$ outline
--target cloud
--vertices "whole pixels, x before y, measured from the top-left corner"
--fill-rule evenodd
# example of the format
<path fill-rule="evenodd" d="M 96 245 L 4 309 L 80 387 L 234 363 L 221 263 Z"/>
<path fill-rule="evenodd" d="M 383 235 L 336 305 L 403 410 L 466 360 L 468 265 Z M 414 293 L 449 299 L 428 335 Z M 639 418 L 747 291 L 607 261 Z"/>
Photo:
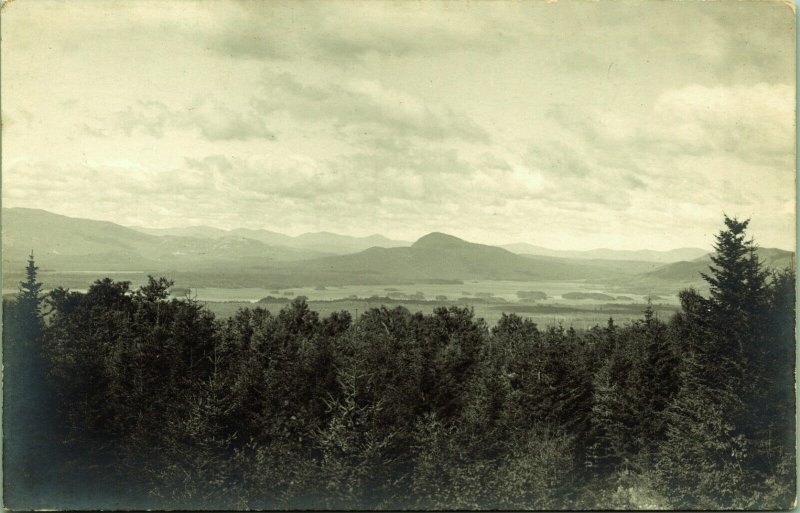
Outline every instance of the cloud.
<path fill-rule="evenodd" d="M 143 169 L 134 162 L 91 162 L 77 163 L 38 161 L 20 161 L 9 167 L 3 178 L 3 194 L 4 206 L 24 206 L 44 209 L 67 215 L 96 219 L 108 219 L 118 223 L 130 225 L 173 225 L 180 222 L 217 225 L 242 226 L 242 220 L 258 212 L 258 203 L 237 196 L 237 207 L 232 209 L 232 194 L 238 192 L 231 188 L 225 172 L 217 169 L 200 169 L 189 166 L 171 169 Z M 282 202 L 276 202 L 277 208 L 286 207 Z"/>
<path fill-rule="evenodd" d="M 668 159 L 677 156 L 731 155 L 746 162 L 787 166 L 794 157 L 794 114 L 795 110 L 794 87 L 784 84 L 758 84 L 746 86 L 705 86 L 697 84 L 664 90 L 653 102 L 651 108 L 639 113 L 630 113 L 599 107 L 585 107 L 577 105 L 555 105 L 547 115 L 557 123 L 572 145 L 592 146 L 604 154 L 603 161 L 607 164 L 616 163 L 632 167 L 635 155 L 646 158 L 656 156 Z M 556 147 L 565 145 L 556 141 Z"/>
<path fill-rule="evenodd" d="M 140 101 L 135 109 L 129 106 L 126 110 L 117 113 L 115 122 L 126 136 L 143 135 L 148 135 L 152 137 L 159 138 L 163 137 L 166 126 L 173 116 L 167 106 L 160 102 L 154 101 Z"/>
<path fill-rule="evenodd" d="M 475 50 L 495 51 L 512 41 L 511 29 L 512 24 L 493 14 L 494 9 L 477 4 L 464 4 L 461 9 L 453 9 L 443 4 L 431 3 L 408 4 L 389 2 L 362 3 L 355 11 L 350 4 L 331 2 L 305 2 L 302 9 L 289 2 L 245 2 L 234 12 L 228 12 L 207 37 L 210 48 L 228 57 L 276 60 L 286 60 L 304 57 L 331 63 L 346 63 L 373 56 L 382 58 L 437 54 L 462 51 L 466 48 Z"/>
<path fill-rule="evenodd" d="M 760 83 L 752 86 L 712 87 L 695 85 L 664 91 L 656 101 L 653 110 L 654 125 L 648 136 L 653 142 L 662 144 L 673 152 L 721 152 L 735 154 L 746 161 L 761 162 L 784 161 L 794 156 L 794 117 L 795 113 L 794 88 L 788 85 Z"/>
<path fill-rule="evenodd" d="M 214 141 L 226 141 L 256 139 L 275 140 L 276 135 L 269 127 L 266 119 L 253 108 L 242 111 L 233 110 L 219 102 L 211 101 L 206 101 L 179 116 L 179 123 L 189 127 L 193 126 L 197 127 L 206 139 Z"/>
<path fill-rule="evenodd" d="M 541 195 L 542 181 L 538 173 L 519 167 L 513 167 L 500 156 L 484 154 L 475 159 L 464 158 L 455 151 L 439 151 L 411 145 L 400 150 L 375 148 L 330 159 L 317 160 L 297 154 L 279 159 L 275 155 L 263 154 L 238 157 L 211 155 L 201 159 L 187 159 L 185 170 L 172 174 L 182 183 L 194 184 L 205 179 L 207 188 L 215 178 L 214 188 L 231 192 L 237 198 L 247 197 L 266 205 L 291 203 L 292 213 L 286 212 L 282 216 L 305 218 L 324 216 L 326 212 L 335 212 L 337 223 L 349 218 L 355 222 L 367 216 L 377 216 L 388 222 L 398 222 L 415 217 L 417 223 L 422 221 L 433 229 L 436 222 L 443 222 L 456 211 L 479 211 L 506 206 L 514 202 L 545 198 Z"/>
<path fill-rule="evenodd" d="M 708 9 L 709 32 L 721 42 L 718 58 L 710 62 L 711 70 L 714 75 L 725 79 L 726 83 L 741 82 L 750 84 L 759 82 L 776 83 L 793 81 L 795 76 L 796 57 L 795 32 L 796 17 L 792 6 L 784 2 L 766 2 L 762 4 L 732 3 L 722 2 Z M 758 18 L 758 23 L 753 23 L 754 18 Z"/>
<path fill-rule="evenodd" d="M 79 164 L 38 161 L 22 161 L 10 167 L 4 177 L 4 200 L 7 206 L 22 205 L 53 210 L 53 205 L 60 205 L 57 211 L 68 215 L 113 219 L 120 223 L 154 225 L 154 216 L 161 220 L 156 224 L 172 224 L 190 219 L 214 225 L 268 227 L 282 231 L 304 231 L 332 228 L 345 221 L 355 227 L 363 225 L 368 217 L 394 223 L 412 222 L 408 227 L 416 234 L 419 228 L 415 221 L 427 216 L 431 225 L 451 217 L 468 194 L 475 205 L 487 205 L 494 195 L 487 195 L 488 189 L 502 187 L 503 181 L 492 182 L 489 177 L 478 173 L 455 154 L 413 149 L 403 156 L 393 156 L 378 150 L 375 154 L 366 153 L 333 160 L 317 160 L 297 154 L 279 160 L 269 153 L 237 157 L 217 155 L 186 159 L 184 166 L 170 169 L 148 169 L 129 161 L 89 161 Z M 467 187 L 453 187 L 460 179 Z"/>
<path fill-rule="evenodd" d="M 328 85 L 301 81 L 292 74 L 284 73 L 275 74 L 267 73 L 251 99 L 237 98 L 241 105 L 234 107 L 231 103 L 212 98 L 206 98 L 186 103 L 181 107 L 169 107 L 163 102 L 152 100 L 141 100 L 114 115 L 111 122 L 128 137 L 143 136 L 162 138 L 167 130 L 193 130 L 208 141 L 276 140 L 276 134 L 273 127 L 287 114 L 293 121 L 292 126 L 301 126 L 307 131 L 312 125 L 327 131 L 329 135 L 349 142 L 366 137 L 402 137 L 438 141 L 457 140 L 481 144 L 490 142 L 490 135 L 469 117 L 442 104 L 434 105 L 415 95 L 385 85 L 379 80 L 354 78 Z M 104 130 L 93 125 L 86 133 L 96 135 Z"/>
<path fill-rule="evenodd" d="M 545 145 L 538 145 L 531 149 L 528 155 L 529 162 L 534 166 L 548 174 L 554 174 L 564 177 L 571 177 L 584 178 L 590 176 L 593 171 L 592 167 L 580 153 L 579 151 L 560 141 L 552 141 Z"/>
<path fill-rule="evenodd" d="M 42 161 L 25 161 L 16 162 L 7 169 L 8 173 L 3 178 L 4 200 L 12 204 L 16 203 L 36 205 L 40 208 L 45 208 L 49 205 L 69 204 L 82 204 L 90 209 L 92 205 L 106 205 L 117 204 L 121 201 L 130 201 L 135 203 L 137 197 L 145 197 L 151 194 L 158 194 L 158 187 L 147 174 L 130 172 L 129 166 L 117 166 L 106 163 L 87 163 L 80 165 Z M 80 197 L 78 202 L 73 200 Z"/>
<path fill-rule="evenodd" d="M 187 2 L 143 5 L 101 1 L 77 8 L 62 2 L 19 4 L 3 22 L 4 66 L 4 200 L 91 217 L 132 220 L 144 225 L 197 223 L 293 230 L 358 231 L 358 225 L 393 236 L 412 238 L 427 230 L 452 230 L 484 242 L 539 238 L 538 244 L 571 245 L 669 246 L 704 243 L 724 210 L 763 219 L 775 240 L 790 240 L 794 232 L 794 19 L 788 6 L 772 2 L 585 3 L 563 2 L 370 2 L 355 8 L 347 2 Z"/>
<path fill-rule="evenodd" d="M 196 173 L 202 177 L 219 176 L 226 187 L 268 198 L 280 198 L 307 202 L 306 208 L 314 209 L 324 204 L 348 204 L 352 202 L 363 207 L 387 198 L 434 200 L 434 194 L 441 194 L 441 189 L 432 190 L 433 181 L 443 180 L 442 172 L 458 174 L 460 170 L 456 166 L 461 164 L 455 155 L 426 152 L 421 155 L 416 152 L 403 156 L 380 152 L 374 153 L 362 153 L 334 159 L 317 160 L 300 154 L 294 154 L 278 159 L 269 154 L 259 154 L 236 157 L 214 155 L 199 159 L 187 159 L 189 175 Z"/>
<path fill-rule="evenodd" d="M 701 208 L 725 205 L 762 210 L 766 205 L 779 205 L 794 201 L 793 187 L 781 189 L 780 182 L 791 184 L 794 171 L 794 88 L 783 84 L 758 83 L 753 85 L 717 86 L 690 85 L 664 90 L 647 110 L 622 112 L 608 107 L 557 104 L 548 111 L 548 118 L 555 122 L 557 129 L 554 134 L 532 144 L 526 157 L 527 164 L 542 171 L 548 183 L 547 196 L 555 201 L 566 201 L 570 198 L 615 209 L 641 208 L 643 198 L 651 198 L 651 212 L 682 202 Z"/>
<path fill-rule="evenodd" d="M 714 82 L 723 84 L 768 82 L 772 84 L 794 80 L 795 55 L 794 44 L 795 17 L 791 7 L 781 2 L 685 2 L 680 4 L 623 2 L 590 6 L 584 4 L 560 2 L 541 16 L 549 22 L 525 25 L 526 15 L 537 8 L 521 9 L 518 17 L 527 37 L 552 55 L 551 63 L 555 67 L 579 76 L 593 76 L 597 79 L 625 84 L 648 82 L 655 78 L 665 82 L 680 81 Z"/>
<path fill-rule="evenodd" d="M 276 135 L 269 127 L 266 119 L 252 107 L 241 110 L 232 109 L 220 101 L 210 100 L 203 100 L 196 104 L 179 109 L 171 109 L 161 102 L 140 100 L 135 107 L 129 106 L 126 110 L 116 113 L 114 123 L 127 137 L 145 135 L 156 138 L 163 137 L 166 129 L 194 129 L 208 141 L 244 141 L 252 139 L 275 140 Z M 87 134 L 96 135 L 102 130 L 87 127 Z"/>
<path fill-rule="evenodd" d="M 285 111 L 300 121 L 316 124 L 329 124 L 344 133 L 369 134 L 378 131 L 378 135 L 391 135 L 439 140 L 452 138 L 475 142 L 488 142 L 490 135 L 467 116 L 442 105 L 432 105 L 415 96 L 396 89 L 387 87 L 377 80 L 352 79 L 341 83 L 330 84 L 326 86 L 302 83 L 290 74 L 280 74 L 265 78 L 263 94 L 257 103 L 263 113 L 268 114 L 278 111 Z"/>

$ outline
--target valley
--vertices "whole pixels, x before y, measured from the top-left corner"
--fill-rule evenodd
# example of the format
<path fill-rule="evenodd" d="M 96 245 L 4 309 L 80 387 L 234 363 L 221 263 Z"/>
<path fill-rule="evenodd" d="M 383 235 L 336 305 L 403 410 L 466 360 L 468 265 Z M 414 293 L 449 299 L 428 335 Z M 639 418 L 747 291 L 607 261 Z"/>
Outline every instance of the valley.
<path fill-rule="evenodd" d="M 678 308 L 677 292 L 690 286 L 705 293 L 707 286 L 700 276 L 710 265 L 709 253 L 694 247 L 663 252 L 599 250 L 579 252 L 549 250 L 523 243 L 501 247 L 472 243 L 444 233 L 430 233 L 411 243 L 376 235 L 360 238 L 322 232 L 293 237 L 264 230 L 222 230 L 206 227 L 175 229 L 129 228 L 107 222 L 72 218 L 34 209 L 4 209 L 3 295 L 10 296 L 16 292 L 15 284 L 23 278 L 23 262 L 33 248 L 45 290 L 61 287 L 85 291 L 93 281 L 107 277 L 137 287 L 147 282 L 147 275 L 166 277 L 174 281 L 173 296 L 196 299 L 221 317 L 230 317 L 238 308 L 257 305 L 276 313 L 294 298 L 303 297 L 322 314 L 345 309 L 355 316 L 371 308 L 403 306 L 413 312 L 431 312 L 436 307 L 454 305 L 473 307 L 476 315 L 492 326 L 506 312 L 529 317 L 542 326 L 559 325 L 587 328 L 613 317 L 619 324 L 639 317 L 649 298 L 657 314 L 667 317 Z M 761 248 L 758 254 L 772 268 L 794 266 L 794 253 L 773 248 Z M 681 257 L 696 257 L 689 260 L 670 260 Z"/>

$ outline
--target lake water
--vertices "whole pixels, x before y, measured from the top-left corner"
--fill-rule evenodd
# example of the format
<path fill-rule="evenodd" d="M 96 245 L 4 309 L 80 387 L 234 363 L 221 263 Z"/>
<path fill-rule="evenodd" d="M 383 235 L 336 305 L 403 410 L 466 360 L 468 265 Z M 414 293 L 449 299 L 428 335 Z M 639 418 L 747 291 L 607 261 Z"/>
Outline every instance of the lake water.
<path fill-rule="evenodd" d="M 289 289 L 243 288 L 193 288 L 190 296 L 202 301 L 222 302 L 226 301 L 251 302 L 270 296 L 278 298 L 292 298 L 303 295 L 312 301 L 328 301 L 340 299 L 355 298 L 363 299 L 375 296 L 399 299 L 417 299 L 434 300 L 441 295 L 452 301 L 461 298 L 486 298 L 491 297 L 508 302 L 521 302 L 518 292 L 543 292 L 549 297 L 544 300 L 537 300 L 536 304 L 555 304 L 646 303 L 648 295 L 626 293 L 622 291 L 613 291 L 596 284 L 579 281 L 520 282 L 516 281 L 479 281 L 475 280 L 457 284 L 428 284 L 315 287 L 297 287 Z M 606 294 L 614 299 L 565 299 L 561 295 L 576 292 Z M 674 295 L 660 295 L 653 299 L 653 303 L 670 304 L 677 304 L 678 300 Z"/>

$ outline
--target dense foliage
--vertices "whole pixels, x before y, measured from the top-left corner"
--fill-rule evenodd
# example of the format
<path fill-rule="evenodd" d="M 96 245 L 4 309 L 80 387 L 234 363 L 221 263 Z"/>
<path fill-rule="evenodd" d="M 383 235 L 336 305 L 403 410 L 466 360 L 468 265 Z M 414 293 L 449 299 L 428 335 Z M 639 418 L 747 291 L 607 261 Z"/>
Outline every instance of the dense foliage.
<path fill-rule="evenodd" d="M 169 299 L 170 282 L 161 278 L 133 291 L 126 282 L 98 281 L 84 294 L 56 288 L 44 299 L 36 287 L 35 264 L 16 301 L 7 303 L 4 312 L 7 384 L 15 395 L 7 405 L 33 404 L 19 422 L 7 421 L 10 445 L 19 449 L 7 458 L 7 471 L 15 471 L 16 490 L 6 489 L 9 504 L 119 507 L 479 509 L 788 508 L 795 497 L 794 404 L 794 271 L 765 272 L 744 232 L 748 223 L 726 218 L 709 274 L 710 298 L 688 289 L 680 294 L 681 311 L 669 320 L 658 319 L 648 306 L 640 320 L 621 327 L 613 323 L 580 332 L 559 326 L 543 329 L 516 314 L 505 315 L 491 329 L 468 309 L 442 306 L 428 316 L 399 307 L 372 309 L 354 319 L 345 311 L 321 318 L 299 298 L 274 315 L 256 306 L 221 321 L 191 299 Z M 106 495 L 75 497 L 75 490 L 106 490 Z M 20 472 L 21 462 L 49 470 Z M 30 440 L 49 441 L 36 449 Z"/>

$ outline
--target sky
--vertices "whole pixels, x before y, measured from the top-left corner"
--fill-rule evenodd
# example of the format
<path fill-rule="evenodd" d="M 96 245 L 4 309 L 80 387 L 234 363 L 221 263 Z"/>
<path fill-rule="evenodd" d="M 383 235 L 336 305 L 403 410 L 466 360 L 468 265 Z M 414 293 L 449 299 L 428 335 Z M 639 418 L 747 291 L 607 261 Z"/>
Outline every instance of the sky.
<path fill-rule="evenodd" d="M 434 1 L 289 2 L 89 1 L 54 2 L 21 0 L 4 5 L 2 23 L 2 206 L 41 208 L 66 215 L 151 227 L 201 226 L 263 228 L 292 235 L 321 230 L 360 236 L 376 233 L 408 241 L 435 230 L 487 244 L 525 242 L 558 249 L 710 247 L 725 215 L 752 218 L 750 232 L 762 247 L 795 248 L 795 38 L 793 9 L 780 2 Z"/>

